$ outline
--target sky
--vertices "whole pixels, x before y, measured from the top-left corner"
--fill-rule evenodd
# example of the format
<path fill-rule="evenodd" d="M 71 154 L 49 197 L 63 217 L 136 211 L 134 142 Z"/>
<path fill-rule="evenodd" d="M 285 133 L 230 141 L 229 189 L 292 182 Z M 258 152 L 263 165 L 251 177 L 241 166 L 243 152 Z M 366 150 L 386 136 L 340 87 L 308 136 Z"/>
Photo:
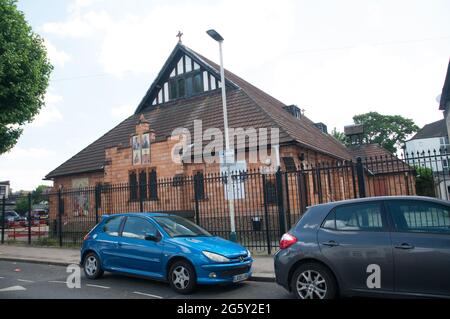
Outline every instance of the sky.
<path fill-rule="evenodd" d="M 12 151 L 0 156 L 0 180 L 10 180 L 13 190 L 30 190 L 41 184 L 52 184 L 41 180 L 51 171 L 132 114 L 178 41 L 177 34 L 180 29 L 184 34 L 182 43 L 214 61 L 219 62 L 218 46 L 204 31 L 213 28 L 224 36 L 224 62 L 226 68 L 285 103 L 298 105 L 312 121 L 325 123 L 330 131 L 335 127 L 342 131 L 344 126 L 351 124 L 353 115 L 374 111 L 384 114 L 398 114 L 414 120 L 420 127 L 443 118 L 436 99 L 442 90 L 450 54 L 450 0 L 338 0 L 281 0 L 277 1 L 255 0 L 190 1 L 181 0 L 19 0 L 18 5 L 35 31 L 44 38 L 50 60 L 55 67 L 46 96 L 46 105 L 34 121 L 24 127 L 24 133 Z"/>

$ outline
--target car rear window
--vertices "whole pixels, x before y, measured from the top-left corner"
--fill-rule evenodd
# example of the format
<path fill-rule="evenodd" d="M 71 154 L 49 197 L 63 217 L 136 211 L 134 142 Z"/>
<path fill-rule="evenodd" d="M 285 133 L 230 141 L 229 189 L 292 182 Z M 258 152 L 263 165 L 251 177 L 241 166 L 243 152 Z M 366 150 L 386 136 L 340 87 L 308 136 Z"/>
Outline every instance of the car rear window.
<path fill-rule="evenodd" d="M 124 217 L 118 216 L 117 217 L 113 217 L 108 219 L 105 223 L 103 227 L 103 232 L 111 236 L 119 236 L 120 224 L 121 226 L 122 218 Z"/>
<path fill-rule="evenodd" d="M 415 232 L 438 233 L 450 233 L 450 207 L 429 202 L 411 201 L 388 201 L 387 204 L 397 230 L 404 232 Z"/>

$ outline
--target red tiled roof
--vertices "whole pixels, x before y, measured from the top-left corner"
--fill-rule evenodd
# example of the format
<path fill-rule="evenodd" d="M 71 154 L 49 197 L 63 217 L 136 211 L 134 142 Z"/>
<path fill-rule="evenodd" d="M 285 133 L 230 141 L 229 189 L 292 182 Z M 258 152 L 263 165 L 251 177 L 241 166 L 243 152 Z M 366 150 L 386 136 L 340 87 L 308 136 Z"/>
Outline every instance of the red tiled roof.
<path fill-rule="evenodd" d="M 135 126 L 142 112 L 156 133 L 157 139 L 164 139 L 170 136 L 174 128 L 188 128 L 192 134 L 194 120 L 203 120 L 203 130 L 212 127 L 223 129 L 222 102 L 220 91 L 216 90 L 195 97 L 177 100 L 165 103 L 155 107 L 145 107 L 134 115 L 125 120 L 103 136 L 47 175 L 46 178 L 103 170 L 105 159 L 105 149 L 121 144 L 125 146 L 129 145 L 130 136 L 134 133 Z M 319 130 L 310 119 L 304 116 L 300 120 L 294 117 L 282 108 L 286 105 L 232 73 L 226 70 L 226 79 L 234 84 L 238 88 L 227 90 L 229 125 L 234 128 L 271 128 L 276 127 L 280 129 L 280 143 L 294 142 L 304 147 L 329 155 L 338 159 L 351 159 L 351 155 L 342 144 L 331 136 Z M 219 66 L 206 58 L 183 46 L 177 45 L 183 50 L 218 72 Z"/>

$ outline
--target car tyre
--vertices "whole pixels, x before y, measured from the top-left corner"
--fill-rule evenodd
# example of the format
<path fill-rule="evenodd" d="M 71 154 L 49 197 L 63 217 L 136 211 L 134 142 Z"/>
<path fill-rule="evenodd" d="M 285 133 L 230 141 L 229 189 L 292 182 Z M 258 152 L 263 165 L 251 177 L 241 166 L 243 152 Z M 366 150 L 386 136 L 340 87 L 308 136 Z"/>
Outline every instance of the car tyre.
<path fill-rule="evenodd" d="M 195 271 L 193 267 L 188 261 L 180 260 L 171 265 L 169 271 L 168 278 L 170 285 L 175 292 L 182 294 L 188 294 L 192 293 L 195 289 L 197 285 L 197 280 Z"/>
<path fill-rule="evenodd" d="M 85 256 L 83 264 L 83 269 L 85 274 L 88 279 L 94 280 L 100 278 L 103 274 L 104 272 L 101 266 L 101 262 L 100 259 L 96 253 L 92 252 L 90 252 Z"/>
<path fill-rule="evenodd" d="M 336 281 L 332 273 L 325 267 L 317 263 L 307 263 L 298 267 L 293 274 L 291 281 L 291 289 L 296 298 L 301 299 L 334 299 L 337 295 L 337 286 Z"/>

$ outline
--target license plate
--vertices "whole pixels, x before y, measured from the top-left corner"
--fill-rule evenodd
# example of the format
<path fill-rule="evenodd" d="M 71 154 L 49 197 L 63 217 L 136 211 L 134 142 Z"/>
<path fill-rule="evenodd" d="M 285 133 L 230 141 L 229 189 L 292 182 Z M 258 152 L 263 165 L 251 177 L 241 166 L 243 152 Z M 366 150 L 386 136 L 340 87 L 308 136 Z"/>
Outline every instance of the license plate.
<path fill-rule="evenodd" d="M 233 281 L 234 283 L 243 281 L 247 280 L 249 276 L 248 273 L 243 274 L 237 275 L 233 277 Z"/>

